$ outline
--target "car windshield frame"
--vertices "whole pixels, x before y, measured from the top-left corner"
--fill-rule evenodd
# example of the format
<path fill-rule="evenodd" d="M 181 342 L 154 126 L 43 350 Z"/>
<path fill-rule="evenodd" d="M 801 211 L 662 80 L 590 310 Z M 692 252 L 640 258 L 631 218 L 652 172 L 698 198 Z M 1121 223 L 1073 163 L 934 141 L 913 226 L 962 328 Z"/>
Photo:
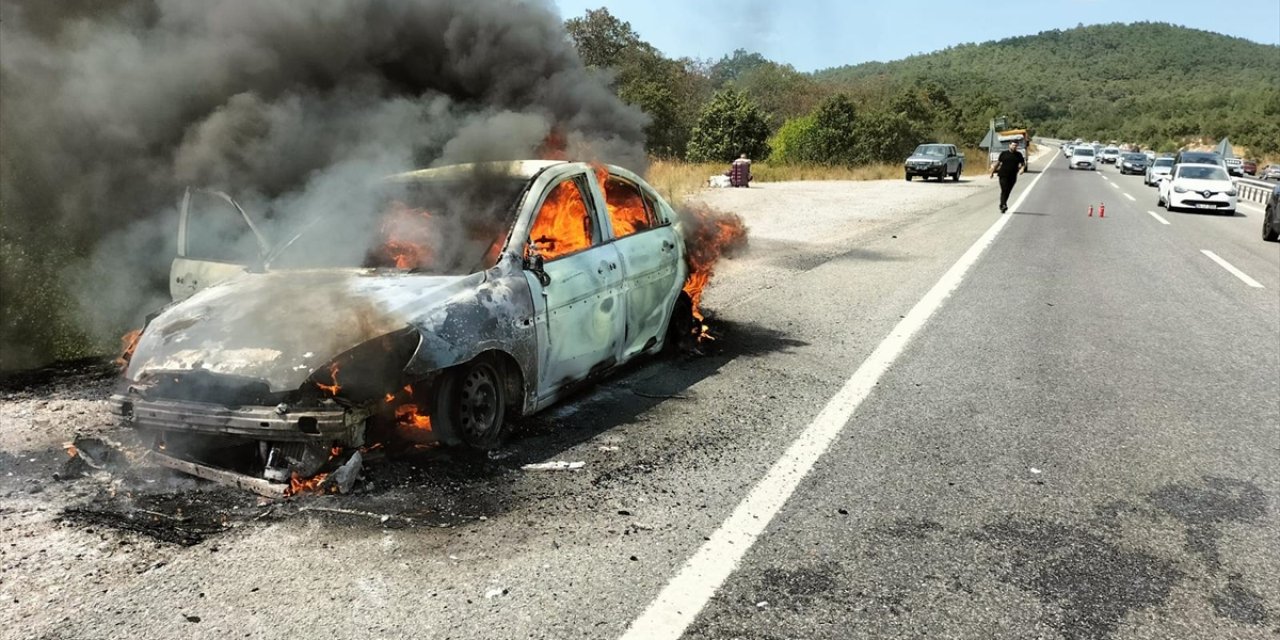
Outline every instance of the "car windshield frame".
<path fill-rule="evenodd" d="M 462 176 L 453 175 L 425 178 L 389 178 L 369 187 L 375 203 L 365 218 L 357 220 L 349 230 L 368 233 L 370 241 L 358 263 L 338 264 L 317 260 L 314 243 L 309 243 L 315 235 L 342 237 L 341 224 L 352 225 L 347 219 L 336 225 L 330 224 L 336 216 L 346 216 L 341 210 L 326 211 L 310 217 L 295 227 L 294 233 L 272 250 L 264 262 L 264 269 L 271 271 L 285 271 L 334 268 L 368 269 L 437 275 L 468 275 L 488 268 L 507 244 L 531 182 L 526 176 L 478 172 Z M 480 214 L 468 206 L 465 211 L 449 209 L 482 192 L 495 205 Z M 492 231 L 492 239 L 482 251 L 474 236 L 481 225 Z M 407 258 L 403 252 L 406 245 L 430 246 L 422 259 L 413 259 L 413 246 Z M 450 193 L 450 186 L 467 186 L 469 193 Z M 442 192 L 450 194 L 429 204 L 424 198 L 440 197 Z M 398 237 L 402 232 L 415 241 L 410 243 Z M 333 244 L 333 240 L 320 240 L 320 245 Z M 429 193 L 433 187 L 440 189 L 438 193 Z M 386 251 L 394 246 L 391 256 Z"/>
<path fill-rule="evenodd" d="M 912 152 L 912 156 L 921 156 L 943 158 L 948 157 L 948 148 L 943 145 L 937 144 L 921 144 Z"/>
<path fill-rule="evenodd" d="M 1180 179 L 1199 180 L 1229 181 L 1229 178 L 1225 169 L 1216 165 L 1191 163 L 1189 164 L 1183 164 L 1179 166 L 1176 177 Z M 1196 172 L 1204 172 L 1204 175 L 1187 175 L 1187 173 L 1194 173 Z"/>
<path fill-rule="evenodd" d="M 1096 155 L 1095 150 L 1090 147 L 1081 147 L 1074 150 L 1072 154 L 1073 156 L 1077 155 L 1088 156 L 1092 157 Z"/>

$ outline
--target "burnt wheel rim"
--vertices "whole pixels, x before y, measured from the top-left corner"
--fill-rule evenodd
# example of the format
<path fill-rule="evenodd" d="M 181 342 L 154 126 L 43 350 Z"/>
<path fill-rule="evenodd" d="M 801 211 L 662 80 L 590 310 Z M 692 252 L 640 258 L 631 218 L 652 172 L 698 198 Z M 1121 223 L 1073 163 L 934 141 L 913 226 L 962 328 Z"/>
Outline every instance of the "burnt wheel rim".
<path fill-rule="evenodd" d="M 459 388 L 457 409 L 460 425 L 465 433 L 477 436 L 484 436 L 491 432 L 496 426 L 499 410 L 499 397 L 497 375 L 493 368 L 487 365 L 478 365 L 468 371 Z"/>

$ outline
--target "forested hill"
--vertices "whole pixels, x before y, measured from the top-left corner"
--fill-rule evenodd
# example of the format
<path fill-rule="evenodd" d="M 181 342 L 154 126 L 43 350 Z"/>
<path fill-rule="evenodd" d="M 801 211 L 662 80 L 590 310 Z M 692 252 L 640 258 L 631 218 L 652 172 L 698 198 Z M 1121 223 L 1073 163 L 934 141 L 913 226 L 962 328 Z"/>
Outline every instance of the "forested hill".
<path fill-rule="evenodd" d="M 1280 153 L 1280 48 L 1204 31 L 1160 23 L 1137 23 L 1088 26 L 978 44 L 965 44 L 888 63 L 869 63 L 828 69 L 814 74 L 818 81 L 856 91 L 862 86 L 906 85 L 929 81 L 940 83 L 959 105 L 1000 105 L 1018 120 L 1035 127 L 1040 133 L 1074 137 L 1117 138 L 1173 147 L 1193 137 L 1217 138 L 1226 135 L 1260 153 Z"/>

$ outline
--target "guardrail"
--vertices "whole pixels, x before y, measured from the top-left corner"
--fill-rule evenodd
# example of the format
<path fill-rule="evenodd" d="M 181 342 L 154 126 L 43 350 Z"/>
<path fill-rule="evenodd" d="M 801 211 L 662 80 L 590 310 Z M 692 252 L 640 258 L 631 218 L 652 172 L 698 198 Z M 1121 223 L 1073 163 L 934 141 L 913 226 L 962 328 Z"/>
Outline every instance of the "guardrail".
<path fill-rule="evenodd" d="M 1232 178 L 1238 189 L 1240 199 L 1260 204 L 1265 204 L 1276 186 L 1275 183 L 1259 180 L 1247 178 Z"/>

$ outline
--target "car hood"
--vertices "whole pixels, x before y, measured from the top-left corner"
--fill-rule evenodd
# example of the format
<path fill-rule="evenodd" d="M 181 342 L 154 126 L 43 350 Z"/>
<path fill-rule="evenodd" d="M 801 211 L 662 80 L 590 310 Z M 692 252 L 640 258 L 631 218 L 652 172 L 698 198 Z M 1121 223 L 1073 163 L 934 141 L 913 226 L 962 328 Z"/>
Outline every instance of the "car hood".
<path fill-rule="evenodd" d="M 906 162 L 944 162 L 946 158 L 936 156 L 918 155 L 913 155 L 907 158 Z"/>
<path fill-rule="evenodd" d="M 469 276 L 433 276 L 404 273 L 372 273 L 367 270 L 344 269 L 249 273 L 205 290 L 166 309 L 147 326 L 131 358 L 125 376 L 132 381 L 149 372 L 202 370 L 210 373 L 264 380 L 273 392 L 293 390 L 301 386 L 313 372 L 329 363 L 334 357 L 365 342 L 404 328 L 443 304 L 454 293 L 483 281 L 483 273 Z"/>

